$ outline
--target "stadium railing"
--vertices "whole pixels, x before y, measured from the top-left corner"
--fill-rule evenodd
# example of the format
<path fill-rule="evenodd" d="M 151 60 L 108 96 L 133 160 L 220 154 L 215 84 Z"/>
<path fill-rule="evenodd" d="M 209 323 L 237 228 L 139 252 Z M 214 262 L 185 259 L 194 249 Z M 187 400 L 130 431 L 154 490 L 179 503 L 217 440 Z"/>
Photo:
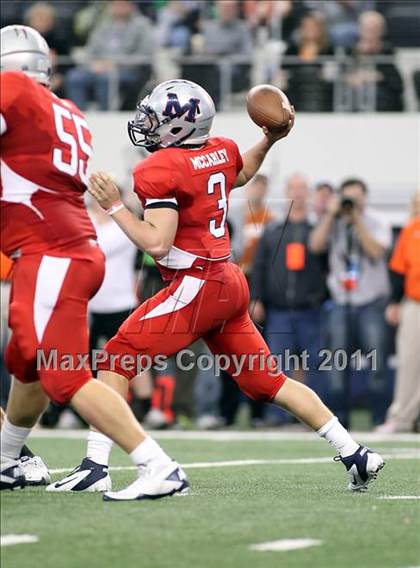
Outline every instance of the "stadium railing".
<path fill-rule="evenodd" d="M 331 86 L 332 98 L 331 108 L 326 110 L 334 112 L 376 112 L 376 82 L 372 81 L 355 90 L 349 85 L 348 78 L 355 69 L 362 69 L 366 73 L 374 73 L 379 65 L 395 65 L 403 77 L 405 110 L 411 112 L 415 112 L 418 104 L 414 95 L 412 69 L 420 69 L 420 52 L 411 55 L 409 65 L 401 65 L 401 58 L 397 56 L 372 56 L 354 57 L 338 51 L 332 56 L 319 56 L 313 62 L 302 61 L 298 56 L 285 56 L 280 54 L 273 58 L 268 56 L 261 58 L 261 51 L 256 51 L 255 56 L 247 57 L 236 55 L 217 57 L 202 55 L 181 56 L 169 50 L 162 50 L 151 57 L 133 55 L 113 59 L 115 67 L 109 71 L 109 110 L 119 110 L 121 101 L 119 66 L 152 66 L 152 76 L 147 86 L 156 84 L 163 80 L 182 76 L 204 83 L 207 76 L 209 84 L 205 85 L 217 101 L 217 106 L 222 110 L 234 110 L 238 107 L 236 94 L 244 92 L 253 85 L 263 82 L 270 82 L 284 89 L 287 84 L 287 74 L 291 75 L 300 68 L 316 67 L 320 68 L 320 76 L 325 83 Z M 79 53 L 75 56 L 58 56 L 56 63 L 61 70 L 79 65 L 88 65 L 87 55 Z M 140 85 L 138 97 L 145 93 L 145 85 Z"/>

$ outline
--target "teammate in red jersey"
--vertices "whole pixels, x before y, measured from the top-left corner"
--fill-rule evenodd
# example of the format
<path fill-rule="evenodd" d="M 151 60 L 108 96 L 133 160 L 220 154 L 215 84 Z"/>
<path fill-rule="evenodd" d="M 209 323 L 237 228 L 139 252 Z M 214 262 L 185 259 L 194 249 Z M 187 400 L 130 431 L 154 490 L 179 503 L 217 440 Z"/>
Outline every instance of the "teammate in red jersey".
<path fill-rule="evenodd" d="M 87 422 L 106 434 L 128 452 L 136 465 L 142 466 L 152 449 L 166 469 L 168 492 L 188 488 L 183 471 L 152 440 L 148 439 L 123 399 L 104 384 L 92 379 L 91 369 L 79 362 L 88 352 L 87 303 L 101 285 L 104 273 L 104 257 L 97 245 L 95 231 L 84 207 L 83 194 L 86 188 L 86 166 L 91 153 L 91 136 L 84 117 L 72 102 L 59 99 L 48 89 L 51 65 L 47 43 L 35 30 L 24 26 L 9 26 L 1 30 L 1 97 L 0 112 L 2 144 L 1 173 L 2 251 L 15 259 L 9 315 L 9 321 L 12 334 L 6 355 L 6 364 L 14 379 L 1 434 L 1 472 L 0 489 L 13 489 L 25 485 L 25 479 L 17 463 L 23 444 L 50 399 L 59 404 L 70 403 Z M 88 460 L 80 486 L 91 485 L 107 476 L 107 472 L 93 467 L 90 471 Z M 62 365 L 63 357 L 72 364 Z"/>
<path fill-rule="evenodd" d="M 135 310 L 105 347 L 107 358 L 100 365 L 99 378 L 122 394 L 126 394 L 128 381 L 139 370 L 126 364 L 138 354 L 153 356 L 160 354 L 170 356 L 200 337 L 204 339 L 213 353 L 224 356 L 230 364 L 229 370 L 234 375 L 233 359 L 244 358 L 245 364 L 235 379 L 247 396 L 279 405 L 293 413 L 336 448 L 350 475 L 350 489 L 363 490 L 384 464 L 379 455 L 356 443 L 313 391 L 276 370 L 269 356 L 269 349 L 248 315 L 249 292 L 245 278 L 237 266 L 228 261 L 230 253 L 229 237 L 226 226 L 229 194 L 234 187 L 243 185 L 255 175 L 271 145 L 288 134 L 293 125 L 293 118 L 282 132 L 271 133 L 264 127 L 264 138 L 241 156 L 236 144 L 230 139 L 208 137 L 215 111 L 213 102 L 206 91 L 194 83 L 179 80 L 162 83 L 139 104 L 135 120 L 129 123 L 129 135 L 134 144 L 146 147 L 153 154 L 134 169 L 134 189 L 144 206 L 144 220 L 140 220 L 121 204 L 118 190 L 110 177 L 102 172 L 90 177 L 89 191 L 135 244 L 155 258 L 164 278 L 170 280 L 169 286 Z M 166 492 L 165 470 L 160 471 L 158 459 L 150 458 L 148 466 L 147 480 L 140 478 L 125 490 L 105 493 L 106 500 L 126 500 L 137 499 L 146 493 L 156 498 Z M 104 436 L 96 435 L 88 445 L 88 454 L 100 467 L 107 466 L 111 444 Z M 59 490 L 71 489 L 71 477 L 60 482 Z"/>

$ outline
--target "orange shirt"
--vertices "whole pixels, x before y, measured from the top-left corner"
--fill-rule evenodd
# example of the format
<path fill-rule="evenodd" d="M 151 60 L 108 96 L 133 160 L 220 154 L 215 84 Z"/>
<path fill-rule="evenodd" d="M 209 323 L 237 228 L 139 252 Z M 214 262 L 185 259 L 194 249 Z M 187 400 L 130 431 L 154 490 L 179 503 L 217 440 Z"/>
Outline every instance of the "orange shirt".
<path fill-rule="evenodd" d="M 390 269 L 405 276 L 405 296 L 416 301 L 420 301 L 420 217 L 417 217 L 403 228 L 401 232 L 397 243 L 392 255 L 390 262 Z"/>
<path fill-rule="evenodd" d="M 0 252 L 0 277 L 1 281 L 8 280 L 11 278 L 12 267 L 13 265 L 13 261 L 2 252 Z"/>
<path fill-rule="evenodd" d="M 272 221 L 274 217 L 272 213 L 265 207 L 258 209 L 249 209 L 244 219 L 243 234 L 244 241 L 243 246 L 243 253 L 238 263 L 246 275 L 251 271 L 254 257 L 258 244 L 260 238 L 263 232 L 265 225 Z"/>

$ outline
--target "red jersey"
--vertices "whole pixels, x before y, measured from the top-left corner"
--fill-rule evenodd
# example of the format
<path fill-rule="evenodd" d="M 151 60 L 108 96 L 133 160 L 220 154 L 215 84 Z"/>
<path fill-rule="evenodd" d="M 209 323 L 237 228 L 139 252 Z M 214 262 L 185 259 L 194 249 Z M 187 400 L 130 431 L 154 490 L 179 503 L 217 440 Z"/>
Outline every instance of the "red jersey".
<path fill-rule="evenodd" d="M 1 249 L 8 255 L 52 252 L 56 255 L 64 254 L 74 258 L 81 258 L 89 254 L 89 242 L 96 239 L 96 234 L 85 207 L 83 196 L 87 184 L 86 175 L 87 162 L 91 154 L 91 134 L 82 113 L 72 102 L 60 99 L 46 88 L 20 72 L 1 72 L 1 102 L 0 109 L 2 153 L 1 160 Z"/>
<path fill-rule="evenodd" d="M 150 156 L 134 168 L 134 188 L 145 209 L 157 207 L 173 207 L 179 211 L 179 223 L 174 243 L 168 255 L 158 261 L 158 266 L 166 276 L 164 268 L 175 270 L 192 268 L 201 259 L 208 261 L 227 260 L 230 255 L 230 239 L 226 223 L 227 219 L 229 195 L 243 166 L 239 149 L 233 140 L 218 137 L 209 139 L 205 145 L 198 149 L 178 148 L 169 148 L 160 150 Z"/>

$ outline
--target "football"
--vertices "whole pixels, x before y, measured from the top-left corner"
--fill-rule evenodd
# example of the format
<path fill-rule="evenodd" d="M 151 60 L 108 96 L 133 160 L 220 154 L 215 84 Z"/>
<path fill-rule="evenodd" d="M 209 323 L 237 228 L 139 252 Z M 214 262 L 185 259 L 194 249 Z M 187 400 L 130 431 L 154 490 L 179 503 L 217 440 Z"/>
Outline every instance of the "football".
<path fill-rule="evenodd" d="M 281 129 L 287 125 L 292 115 L 292 107 L 286 95 L 278 88 L 271 85 L 266 84 L 254 86 L 248 93 L 247 98 L 247 111 L 254 123 L 261 127 L 265 126 L 270 130 L 274 130 Z"/>

